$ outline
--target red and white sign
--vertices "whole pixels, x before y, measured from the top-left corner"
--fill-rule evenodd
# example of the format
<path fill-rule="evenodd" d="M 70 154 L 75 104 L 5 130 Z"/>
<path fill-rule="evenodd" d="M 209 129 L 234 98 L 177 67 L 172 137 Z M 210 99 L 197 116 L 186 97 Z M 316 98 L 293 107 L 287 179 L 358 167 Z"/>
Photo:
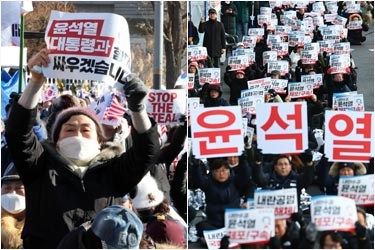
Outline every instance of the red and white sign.
<path fill-rule="evenodd" d="M 374 112 L 361 112 L 339 111 L 325 111 L 325 154 L 329 161 L 348 162 L 346 161 L 355 162 L 369 162 L 370 158 L 374 156 Z"/>
<path fill-rule="evenodd" d="M 229 106 L 225 107 L 206 108 L 195 110 L 191 110 L 191 126 L 193 142 L 193 153 L 196 158 L 206 158 L 241 155 L 244 148 L 244 145 L 242 133 L 242 121 L 241 110 L 239 106 Z"/>
<path fill-rule="evenodd" d="M 242 116 L 244 116 L 249 113 L 250 114 L 256 114 L 256 105 L 259 103 L 263 103 L 264 101 L 264 95 L 253 95 L 249 96 L 243 97 L 238 100 L 238 104 L 241 108 L 241 112 Z M 259 91 L 253 91 L 256 92 L 261 92 Z"/>
<path fill-rule="evenodd" d="M 318 89 L 322 84 L 323 86 L 323 77 L 321 73 L 319 74 L 315 74 L 301 75 L 301 83 L 306 84 L 313 84 L 313 89 Z"/>
<path fill-rule="evenodd" d="M 271 83 L 272 87 L 270 88 L 274 89 L 277 93 L 281 94 L 285 94 L 286 92 L 286 88 L 288 85 L 288 80 L 284 79 L 277 79 L 271 78 Z"/>
<path fill-rule="evenodd" d="M 288 94 L 292 99 L 295 98 L 304 98 L 309 97 L 313 95 L 313 86 L 315 86 L 311 83 L 293 82 L 289 82 L 288 85 Z"/>
<path fill-rule="evenodd" d="M 315 51 L 307 50 L 302 50 L 301 54 L 301 58 L 302 64 L 315 64 L 318 59 L 318 55 Z"/>
<path fill-rule="evenodd" d="M 262 40 L 263 38 L 264 33 L 264 29 L 262 28 L 249 28 L 248 33 L 249 36 L 255 36 L 260 39 Z"/>
<path fill-rule="evenodd" d="M 244 47 L 255 47 L 257 39 L 257 36 L 253 35 L 251 36 L 243 36 L 242 43 L 243 41 Z"/>
<path fill-rule="evenodd" d="M 279 43 L 272 43 L 271 48 L 272 51 L 276 51 L 278 56 L 283 56 L 288 54 L 288 51 L 289 47 L 287 42 L 281 42 Z"/>
<path fill-rule="evenodd" d="M 311 221 L 314 222 L 318 231 L 326 231 L 330 230 L 345 231 L 354 232 L 355 228 L 355 223 L 358 219 L 356 210 L 356 206 L 354 200 L 345 197 L 326 195 L 328 196 L 313 196 L 311 204 Z"/>
<path fill-rule="evenodd" d="M 374 206 L 374 176 L 372 173 L 371 175 L 353 176 L 340 176 L 339 183 L 338 192 L 338 196 L 346 197 L 355 200 L 356 205 L 363 206 Z"/>
<path fill-rule="evenodd" d="M 289 72 L 289 65 L 288 61 L 283 60 L 280 60 L 276 61 L 268 61 L 268 68 L 267 73 L 271 73 L 272 71 L 277 70 L 279 71 L 281 76 L 285 76 L 287 72 L 288 74 Z"/>
<path fill-rule="evenodd" d="M 226 229 L 224 228 L 220 228 L 222 229 L 212 230 L 204 230 L 203 233 L 208 249 L 220 249 L 220 244 L 221 240 L 226 234 Z M 229 239 L 229 248 L 235 248 L 239 246 L 239 244 L 237 243 L 233 243 L 232 244 L 231 239 Z"/>
<path fill-rule="evenodd" d="M 47 47 L 50 51 L 49 58 L 51 62 L 47 68 L 43 68 L 43 73 L 46 77 L 53 78 L 94 80 L 103 81 L 107 84 L 114 84 L 115 82 L 126 83 L 125 78 L 131 71 L 131 63 L 130 40 L 128 25 L 124 17 L 116 14 L 97 13 L 93 15 L 90 13 L 65 13 L 57 11 L 52 11 L 48 25 L 45 34 L 45 39 Z"/>
<path fill-rule="evenodd" d="M 208 48 L 204 47 L 189 45 L 188 48 L 188 60 L 194 62 L 194 61 L 207 60 L 207 49 Z"/>
<path fill-rule="evenodd" d="M 275 51 L 264 51 L 262 55 L 263 57 L 263 66 L 267 64 L 269 60 L 270 61 L 276 61 L 277 59 L 277 52 Z"/>
<path fill-rule="evenodd" d="M 199 81 L 200 85 L 205 85 L 203 84 L 208 83 L 211 85 L 220 85 L 221 81 L 220 76 L 220 68 L 201 68 L 199 71 Z"/>
<path fill-rule="evenodd" d="M 333 45 L 335 42 L 335 40 L 322 40 L 318 41 L 320 49 L 320 52 L 324 52 L 331 53 L 333 52 Z"/>
<path fill-rule="evenodd" d="M 146 105 L 146 110 L 149 116 L 153 118 L 157 123 L 166 125 L 171 124 L 176 124 L 179 122 L 178 120 L 181 114 L 185 114 L 186 110 L 186 91 L 182 89 L 159 90 L 151 89 L 148 94 Z"/>
<path fill-rule="evenodd" d="M 350 54 L 350 42 L 343 42 L 341 43 L 334 43 L 333 46 L 333 53 L 336 54 Z"/>
<path fill-rule="evenodd" d="M 331 74 L 339 73 L 343 73 L 345 74 L 347 73 L 346 69 L 350 67 L 350 55 L 348 54 L 337 54 L 339 55 L 332 54 L 334 55 L 330 55 L 329 65 L 330 65 Z"/>
<path fill-rule="evenodd" d="M 232 56 L 228 57 L 228 66 L 230 66 L 230 71 L 233 71 L 241 69 L 243 70 L 247 68 L 246 67 L 250 66 L 249 65 L 249 59 L 247 55 L 243 55 L 239 56 Z"/>
<path fill-rule="evenodd" d="M 275 232 L 275 222 L 274 209 L 268 208 L 262 209 L 225 209 L 225 223 L 226 233 L 230 238 L 232 242 L 236 242 L 241 244 L 250 243 L 264 244 L 269 242 L 270 238 L 274 236 Z"/>
<path fill-rule="evenodd" d="M 297 192 L 296 188 L 287 188 L 289 189 L 273 190 L 255 190 L 254 195 L 254 202 L 255 208 L 274 208 L 275 219 L 287 219 L 291 217 L 291 214 L 298 211 L 298 203 Z"/>
<path fill-rule="evenodd" d="M 271 84 L 271 78 L 269 77 L 265 77 L 267 78 L 264 78 L 253 80 L 247 82 L 248 84 L 248 89 L 251 90 L 258 90 L 262 89 L 263 90 L 263 94 L 267 93 L 270 88 L 271 90 L 272 85 Z"/>
<path fill-rule="evenodd" d="M 350 30 L 361 30 L 362 28 L 362 22 L 361 20 L 359 21 L 349 21 L 348 28 Z"/>
<path fill-rule="evenodd" d="M 257 104 L 256 109 L 257 113 L 262 115 L 257 117 L 257 133 L 258 147 L 262 149 L 264 153 L 278 154 L 287 153 L 295 153 L 302 152 L 308 148 L 308 137 L 307 133 L 308 129 L 307 120 L 307 106 L 305 102 L 298 102 L 294 103 L 271 103 Z"/>

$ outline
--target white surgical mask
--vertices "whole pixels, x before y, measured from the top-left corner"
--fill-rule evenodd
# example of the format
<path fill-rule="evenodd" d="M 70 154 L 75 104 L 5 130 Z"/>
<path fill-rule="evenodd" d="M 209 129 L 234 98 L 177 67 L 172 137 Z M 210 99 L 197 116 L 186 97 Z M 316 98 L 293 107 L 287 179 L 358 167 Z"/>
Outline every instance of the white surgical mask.
<path fill-rule="evenodd" d="M 228 164 L 230 168 L 233 168 L 238 166 L 240 164 L 238 163 L 234 164 Z"/>
<path fill-rule="evenodd" d="M 68 137 L 63 139 L 58 142 L 58 151 L 65 157 L 74 162 L 79 161 L 83 162 L 87 162 L 91 161 L 96 155 L 100 153 L 100 149 L 99 143 L 95 140 L 93 140 L 78 136 L 74 136 L 72 137 Z"/>
<path fill-rule="evenodd" d="M 9 193 L 1 195 L 1 205 L 3 209 L 12 214 L 16 214 L 22 212 L 26 207 L 25 201 L 25 197 L 17 194 L 14 192 L 13 193 Z"/>

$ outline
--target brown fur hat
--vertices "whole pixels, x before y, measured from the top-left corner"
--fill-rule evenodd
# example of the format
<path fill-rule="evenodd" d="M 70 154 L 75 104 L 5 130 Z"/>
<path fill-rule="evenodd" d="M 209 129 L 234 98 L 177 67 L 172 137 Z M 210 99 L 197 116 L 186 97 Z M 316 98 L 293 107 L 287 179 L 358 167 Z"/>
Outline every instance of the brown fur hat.
<path fill-rule="evenodd" d="M 357 14 L 351 14 L 349 17 L 349 21 L 352 21 L 354 17 L 358 17 L 359 20 L 362 21 L 362 19 L 361 15 L 356 13 Z"/>
<path fill-rule="evenodd" d="M 345 167 L 349 167 L 353 169 L 355 175 L 362 175 L 366 174 L 367 170 L 364 164 L 359 162 L 336 162 L 332 164 L 329 171 L 329 176 L 330 174 L 333 178 L 334 177 L 339 175 L 339 170 Z"/>

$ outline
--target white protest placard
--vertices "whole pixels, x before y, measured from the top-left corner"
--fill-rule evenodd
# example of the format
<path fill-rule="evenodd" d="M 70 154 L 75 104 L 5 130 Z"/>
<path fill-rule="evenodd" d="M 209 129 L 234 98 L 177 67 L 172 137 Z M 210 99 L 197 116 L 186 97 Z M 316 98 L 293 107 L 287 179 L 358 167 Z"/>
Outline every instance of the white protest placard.
<path fill-rule="evenodd" d="M 325 4 L 328 11 L 333 14 L 336 14 L 338 9 L 338 6 L 336 1 L 328 1 L 330 2 L 326 2 Z"/>
<path fill-rule="evenodd" d="M 272 8 L 268 7 L 260 7 L 260 14 L 263 15 L 271 15 L 272 11 Z"/>
<path fill-rule="evenodd" d="M 274 190 L 255 190 L 254 195 L 254 202 L 255 208 L 274 208 L 275 219 L 287 219 L 291 217 L 291 214 L 298 211 L 298 203 L 297 192 L 296 188 L 286 188 L 288 189 Z"/>
<path fill-rule="evenodd" d="M 258 114 L 262 114 L 261 116 L 257 116 L 257 134 L 258 148 L 262 149 L 264 153 L 278 154 L 287 153 L 293 153 L 302 152 L 308 148 L 308 137 L 307 133 L 308 129 L 307 120 L 307 107 L 306 102 L 294 102 L 292 103 L 265 103 L 256 105 L 256 110 Z"/>
<path fill-rule="evenodd" d="M 246 136 L 248 136 L 248 140 L 250 144 L 251 144 L 254 133 L 254 128 L 252 127 L 247 127 L 246 132 Z"/>
<path fill-rule="evenodd" d="M 239 99 L 238 104 L 241 108 L 241 112 L 242 116 L 246 115 L 247 114 L 256 114 L 256 105 L 259 103 L 263 103 L 264 101 L 264 96 L 262 95 L 254 95 L 250 96 L 247 96 Z"/>
<path fill-rule="evenodd" d="M 350 30 L 361 30 L 362 28 L 362 20 L 358 21 L 349 21 L 348 28 Z"/>
<path fill-rule="evenodd" d="M 271 84 L 271 79 L 270 77 L 266 77 L 266 78 L 257 79 L 246 82 L 248 83 L 248 89 L 251 90 L 258 90 L 262 89 L 264 91 L 263 94 L 267 93 L 270 88 L 271 90 L 272 85 Z"/>
<path fill-rule="evenodd" d="M 264 29 L 262 28 L 249 28 L 248 31 L 248 35 L 251 36 L 255 36 L 260 39 L 262 40 L 263 38 L 264 33 Z"/>
<path fill-rule="evenodd" d="M 317 16 L 313 17 L 313 25 L 316 26 L 320 26 L 324 25 L 324 20 L 322 16 Z"/>
<path fill-rule="evenodd" d="M 181 114 L 186 114 L 186 91 L 183 89 L 176 89 L 162 90 L 150 89 L 147 98 L 146 106 L 146 110 L 149 116 L 153 118 L 157 123 L 162 124 L 177 124 Z"/>
<path fill-rule="evenodd" d="M 337 15 L 338 14 L 324 14 L 324 18 L 325 22 L 329 23 L 327 22 L 333 22 L 335 19 Z"/>
<path fill-rule="evenodd" d="M 341 31 L 338 27 L 331 25 L 330 26 L 324 27 L 322 27 L 321 31 L 323 39 L 324 40 L 334 40 L 336 42 L 340 42 L 341 38 Z"/>
<path fill-rule="evenodd" d="M 278 35 L 285 37 L 288 37 L 289 32 L 291 31 L 291 27 L 289 26 L 280 25 L 276 25 L 275 28 L 275 34 Z"/>
<path fill-rule="evenodd" d="M 49 58 L 51 62 L 47 68 L 43 68 L 43 73 L 46 77 L 53 78 L 94 80 L 103 81 L 109 85 L 119 82 L 125 84 L 125 78 L 131 71 L 131 63 L 130 40 L 128 25 L 124 17 L 116 14 L 98 13 L 66 13 L 52 10 L 45 34 L 45 40 L 47 47 L 50 51 Z"/>
<path fill-rule="evenodd" d="M 320 52 L 324 52 L 331 53 L 333 52 L 333 45 L 335 42 L 335 40 L 320 40 L 319 39 L 318 44 L 319 42 Z"/>
<path fill-rule="evenodd" d="M 357 3 L 349 2 L 347 5 L 347 9 L 348 13 L 360 13 L 361 10 L 360 5 L 361 4 Z"/>
<path fill-rule="evenodd" d="M 280 42 L 278 43 L 272 43 L 271 48 L 272 51 L 276 51 L 278 56 L 284 56 L 288 54 L 288 51 L 289 47 L 287 42 Z"/>
<path fill-rule="evenodd" d="M 195 79 L 195 74 L 193 73 L 188 73 L 188 90 L 192 90 L 194 89 Z"/>
<path fill-rule="evenodd" d="M 314 51 L 317 55 L 318 54 L 320 50 L 319 45 L 320 44 L 316 42 L 314 43 L 305 43 L 304 46 L 304 50 L 310 51 Z"/>
<path fill-rule="evenodd" d="M 350 54 L 350 42 L 342 42 L 340 43 L 334 43 L 333 46 L 333 53 L 336 54 Z"/>
<path fill-rule="evenodd" d="M 228 57 L 228 64 L 230 67 L 231 68 L 230 71 L 233 71 L 241 69 L 247 69 L 245 68 L 249 66 L 249 60 L 248 56 L 244 55 L 240 55 L 242 56 L 232 56 Z"/>
<path fill-rule="evenodd" d="M 202 85 L 206 84 L 204 83 L 208 83 L 211 85 L 220 85 L 221 83 L 220 74 L 220 68 L 201 68 L 199 71 L 199 83 Z"/>
<path fill-rule="evenodd" d="M 206 241 L 206 242 L 208 249 L 220 249 L 220 244 L 221 240 L 226 234 L 226 229 L 224 228 L 219 228 L 221 229 L 211 230 L 203 230 L 203 234 Z M 232 244 L 231 239 L 229 239 L 229 248 L 235 248 L 239 246 L 239 244 L 237 243 L 233 243 Z"/>
<path fill-rule="evenodd" d="M 305 49 L 301 51 L 301 60 L 302 64 L 315 64 L 318 59 L 318 55 L 315 51 L 307 50 L 306 51 Z"/>
<path fill-rule="evenodd" d="M 337 93 L 333 93 L 332 109 L 334 110 L 341 111 L 361 111 L 359 112 L 365 111 L 364 109 L 364 105 L 363 94 L 359 94 L 355 91 L 351 92 Z"/>
<path fill-rule="evenodd" d="M 300 32 L 290 32 L 288 35 L 288 43 L 290 47 L 295 47 L 296 45 L 301 46 L 303 46 L 305 42 L 305 34 Z"/>
<path fill-rule="evenodd" d="M 328 195 L 324 196 L 313 196 L 311 203 L 311 221 L 314 222 L 318 231 L 326 231 L 331 230 L 344 231 L 348 231 L 353 232 L 355 229 L 354 223 L 358 220 L 355 203 L 354 201 L 348 198 L 337 196 Z"/>
<path fill-rule="evenodd" d="M 257 36 L 255 35 L 251 35 L 253 36 L 243 36 L 242 43 L 243 41 L 244 47 L 255 47 L 257 39 Z"/>
<path fill-rule="evenodd" d="M 368 112 L 338 111 L 327 111 L 325 113 L 325 143 L 324 152 L 329 161 L 348 162 L 369 162 L 370 158 L 374 156 L 374 112 Z"/>
<path fill-rule="evenodd" d="M 188 111 L 190 112 L 192 110 L 197 110 L 199 107 L 200 102 L 200 98 L 198 97 L 189 97 L 188 100 Z"/>
<path fill-rule="evenodd" d="M 289 72 L 289 65 L 288 61 L 285 60 L 271 61 L 272 60 L 268 61 L 268 68 L 267 73 L 271 73 L 272 71 L 277 70 L 279 71 L 281 76 L 285 76 L 287 72 L 288 74 Z"/>
<path fill-rule="evenodd" d="M 270 238 L 274 236 L 275 232 L 275 222 L 274 209 L 268 208 L 263 209 L 225 209 L 225 226 L 227 235 L 229 236 L 232 242 L 243 243 L 263 244 L 268 243 Z"/>
<path fill-rule="evenodd" d="M 329 64 L 331 68 L 331 74 L 340 73 L 346 73 L 346 69 L 350 67 L 350 55 L 348 54 L 341 54 L 335 55 L 337 54 L 331 54 L 330 57 Z"/>
<path fill-rule="evenodd" d="M 193 62 L 194 61 L 207 60 L 207 49 L 208 48 L 194 45 L 189 45 L 188 48 L 188 60 Z"/>
<path fill-rule="evenodd" d="M 342 26 L 346 24 L 347 20 L 348 19 L 339 15 L 336 15 L 333 21 L 331 22 L 334 24 L 338 25 L 342 25 Z"/>
<path fill-rule="evenodd" d="M 263 66 L 267 64 L 269 60 L 270 61 L 276 61 L 277 59 L 277 52 L 275 51 L 264 51 L 262 55 L 263 55 Z"/>
<path fill-rule="evenodd" d="M 286 89 L 288 85 L 288 80 L 284 79 L 279 79 L 271 78 L 271 88 L 275 90 L 276 92 L 280 94 L 284 94 L 286 93 Z"/>
<path fill-rule="evenodd" d="M 339 181 L 338 192 L 338 196 L 341 196 L 349 198 L 355 201 L 356 205 L 361 206 L 370 206 L 374 205 L 374 176 L 372 173 L 371 175 L 351 176 L 340 176 Z"/>
<path fill-rule="evenodd" d="M 301 83 L 306 84 L 313 84 L 313 89 L 317 89 L 321 86 L 323 85 L 323 77 L 321 73 L 319 74 L 315 74 L 301 75 Z"/>
<path fill-rule="evenodd" d="M 230 156 L 236 156 L 241 155 L 244 148 L 244 145 L 242 133 L 242 121 L 241 110 L 239 106 L 227 106 L 223 107 L 204 108 L 196 110 L 191 110 L 191 127 L 193 142 L 193 153 L 196 158 L 206 158 Z"/>
<path fill-rule="evenodd" d="M 249 56 L 249 54 L 253 52 L 253 48 L 238 48 L 232 51 L 232 56 L 242 56 L 244 55 Z"/>
<path fill-rule="evenodd" d="M 282 42 L 281 36 L 277 35 L 273 35 L 271 34 L 267 36 L 267 42 L 266 42 L 268 47 L 271 48 L 273 43 L 278 43 Z"/>
<path fill-rule="evenodd" d="M 315 2 L 314 4 L 313 2 L 312 8 L 313 6 L 313 11 L 319 13 L 320 13 L 320 14 L 325 12 L 325 7 L 323 2 Z"/>
<path fill-rule="evenodd" d="M 250 89 L 241 90 L 241 98 L 252 96 L 260 96 L 264 97 L 265 91 L 264 92 L 264 87 L 262 87 L 261 82 L 259 82 L 251 86 L 253 87 Z"/>
<path fill-rule="evenodd" d="M 259 14 L 257 15 L 258 25 L 262 27 L 264 23 L 265 24 L 270 25 L 271 23 L 271 15 L 265 15 Z"/>

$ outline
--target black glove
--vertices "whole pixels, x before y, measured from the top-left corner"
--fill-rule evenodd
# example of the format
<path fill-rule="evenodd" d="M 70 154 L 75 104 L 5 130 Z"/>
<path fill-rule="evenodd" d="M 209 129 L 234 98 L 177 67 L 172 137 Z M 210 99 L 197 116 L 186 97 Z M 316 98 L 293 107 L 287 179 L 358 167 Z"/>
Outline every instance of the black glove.
<path fill-rule="evenodd" d="M 262 150 L 260 149 L 255 149 L 254 156 L 254 161 L 257 162 L 261 162 L 263 161 L 263 157 Z"/>
<path fill-rule="evenodd" d="M 142 80 L 141 80 L 134 74 L 129 74 L 126 78 L 126 82 L 124 86 L 124 92 L 128 103 L 128 107 L 131 111 L 135 112 L 139 112 L 145 108 L 143 101 L 147 94 L 148 90 L 148 89 Z"/>
<path fill-rule="evenodd" d="M 272 97 L 273 97 L 277 96 L 277 92 L 273 89 L 269 89 L 268 92 L 271 96 Z"/>
<path fill-rule="evenodd" d="M 306 226 L 305 233 L 305 235 L 306 239 L 310 241 L 311 242 L 315 242 L 318 232 L 316 228 L 316 227 L 315 223 L 311 222 Z"/>
<path fill-rule="evenodd" d="M 275 236 L 274 236 L 270 238 L 269 244 L 269 248 L 272 249 L 281 249 L 281 243 L 280 239 Z"/>
<path fill-rule="evenodd" d="M 229 247 L 229 236 L 225 235 L 225 237 L 224 235 L 220 242 L 220 248 L 218 249 L 228 249 Z"/>
<path fill-rule="evenodd" d="M 299 212 L 295 212 L 291 214 L 291 220 L 296 222 L 300 223 L 300 224 L 302 227 L 301 222 L 303 221 L 303 217 L 301 213 Z"/>
<path fill-rule="evenodd" d="M 367 229 L 357 221 L 355 224 L 355 227 L 357 238 L 362 239 L 366 237 L 366 233 Z"/>
<path fill-rule="evenodd" d="M 305 163 L 311 162 L 313 159 L 313 153 L 310 149 L 306 149 L 303 153 L 300 154 L 300 159 Z"/>

